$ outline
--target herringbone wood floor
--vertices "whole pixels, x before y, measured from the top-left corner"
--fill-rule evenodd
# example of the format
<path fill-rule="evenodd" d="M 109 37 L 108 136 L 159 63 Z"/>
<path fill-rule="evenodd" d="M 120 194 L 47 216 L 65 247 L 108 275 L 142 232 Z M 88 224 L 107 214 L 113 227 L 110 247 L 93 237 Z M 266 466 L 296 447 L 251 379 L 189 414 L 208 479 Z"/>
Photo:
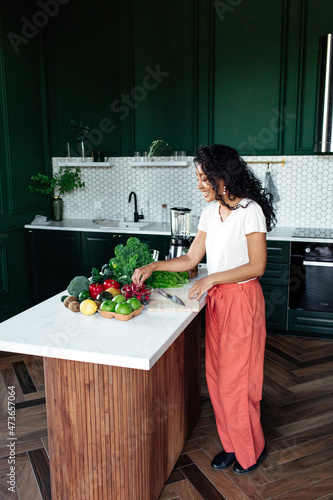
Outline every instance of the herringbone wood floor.
<path fill-rule="evenodd" d="M 296 500 L 333 499 L 333 341 L 295 338 L 268 334 L 266 349 L 264 390 L 262 406 L 262 418 L 269 455 L 262 465 L 253 473 L 244 477 L 234 474 L 231 469 L 224 471 L 215 471 L 210 468 L 210 461 L 221 449 L 204 375 L 204 336 L 202 340 L 202 414 L 158 500 L 180 499 L 185 500 L 215 500 L 219 499 L 236 500 L 250 499 L 255 500 L 281 499 Z M 47 446 L 46 421 L 42 358 L 6 353 L 1 353 L 0 361 L 0 498 L 13 500 L 50 499 L 50 491 Z M 8 470 L 7 425 L 7 400 L 6 387 L 16 385 L 16 434 L 17 438 L 16 453 L 16 494 L 8 492 L 7 477 Z"/>

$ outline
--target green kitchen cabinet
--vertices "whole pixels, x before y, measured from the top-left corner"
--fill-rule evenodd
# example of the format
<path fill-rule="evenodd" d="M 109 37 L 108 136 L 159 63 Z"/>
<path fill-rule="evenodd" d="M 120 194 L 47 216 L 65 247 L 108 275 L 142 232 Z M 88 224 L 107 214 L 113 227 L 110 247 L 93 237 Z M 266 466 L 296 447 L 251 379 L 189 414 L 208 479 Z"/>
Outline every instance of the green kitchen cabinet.
<path fill-rule="evenodd" d="M 109 261 L 114 255 L 114 248 L 119 244 L 125 244 L 127 240 L 128 236 L 127 234 L 115 233 L 81 232 L 81 239 L 82 263 L 82 271 L 85 276 L 91 276 L 91 269 L 94 267 L 100 270 L 103 265 L 109 262 Z"/>
<path fill-rule="evenodd" d="M 176 150 L 184 149 L 190 154 L 201 144 L 220 143 L 233 145 L 244 155 L 313 154 L 316 98 L 318 37 L 332 32 L 333 0 L 253 0 L 249 2 L 238 0 L 206 2 L 185 0 L 170 3 L 169 9 L 163 9 L 158 2 L 151 0 L 104 0 L 96 4 L 92 13 L 88 0 L 83 0 L 78 20 L 75 2 L 60 7 L 59 14 L 43 29 L 43 35 L 50 146 L 53 156 L 66 155 L 65 146 L 69 140 L 74 150 L 75 139 L 70 128 L 70 118 L 77 117 L 90 125 L 89 149 L 98 149 L 113 155 L 131 156 L 135 150 L 145 151 L 153 140 L 163 138 Z M 86 60 L 93 61 L 94 67 L 103 67 L 103 80 L 97 83 L 94 71 L 86 72 Z"/>
<path fill-rule="evenodd" d="M 267 263 L 265 272 L 260 281 L 263 291 L 265 299 L 266 315 L 266 324 L 268 330 L 286 330 L 287 326 L 288 291 L 289 269 L 290 243 L 286 241 L 275 241 L 267 240 Z"/>
<path fill-rule="evenodd" d="M 314 311 L 309 311 L 293 309 L 288 309 L 288 331 L 311 337 L 333 339 L 333 313 Z"/>
<path fill-rule="evenodd" d="M 286 330 L 287 316 L 288 291 L 288 287 L 284 287 L 279 285 L 262 285 L 263 292 L 265 300 L 266 324 L 268 330 Z"/>
<path fill-rule="evenodd" d="M 171 240 L 171 236 L 169 234 L 168 236 L 162 235 L 158 235 L 157 244 L 158 244 L 159 256 L 159 260 L 164 260 L 167 255 L 168 257 L 169 253 L 169 249 Z"/>
<path fill-rule="evenodd" d="M 146 243 L 152 249 L 158 249 L 157 238 L 159 238 L 155 235 L 144 234 L 112 233 L 86 232 L 81 232 L 82 264 L 83 274 L 90 277 L 92 266 L 100 270 L 103 265 L 109 262 L 110 259 L 115 256 L 114 253 L 114 248 L 120 244 L 125 244 L 129 237 L 138 237 L 142 243 Z"/>
<path fill-rule="evenodd" d="M 32 290 L 34 304 L 38 303 L 66 289 L 69 283 L 74 276 L 82 274 L 81 256 L 80 231 L 66 231 L 44 230 L 28 230 L 31 268 Z"/>

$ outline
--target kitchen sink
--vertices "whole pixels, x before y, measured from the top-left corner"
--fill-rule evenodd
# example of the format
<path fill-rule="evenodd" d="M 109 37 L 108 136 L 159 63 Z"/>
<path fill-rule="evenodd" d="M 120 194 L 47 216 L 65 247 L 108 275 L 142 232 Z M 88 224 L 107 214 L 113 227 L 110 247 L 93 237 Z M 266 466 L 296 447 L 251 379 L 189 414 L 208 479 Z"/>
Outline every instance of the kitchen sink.
<path fill-rule="evenodd" d="M 120 229 L 129 229 L 133 230 L 138 231 L 142 230 L 153 224 L 152 222 L 143 222 L 111 221 L 104 221 L 99 224 L 99 225 L 101 229 L 113 229 L 111 228 Z"/>

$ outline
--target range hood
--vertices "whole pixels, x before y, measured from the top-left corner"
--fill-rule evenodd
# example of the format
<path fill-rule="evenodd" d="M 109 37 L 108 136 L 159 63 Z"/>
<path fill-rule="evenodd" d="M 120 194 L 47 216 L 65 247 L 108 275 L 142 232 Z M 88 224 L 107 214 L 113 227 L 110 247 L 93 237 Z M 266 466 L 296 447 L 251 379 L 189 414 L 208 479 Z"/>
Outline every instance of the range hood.
<path fill-rule="evenodd" d="M 316 117 L 315 136 L 314 151 L 318 153 L 333 153 L 333 34 L 329 34 L 320 38 L 319 41 L 317 93 Z"/>

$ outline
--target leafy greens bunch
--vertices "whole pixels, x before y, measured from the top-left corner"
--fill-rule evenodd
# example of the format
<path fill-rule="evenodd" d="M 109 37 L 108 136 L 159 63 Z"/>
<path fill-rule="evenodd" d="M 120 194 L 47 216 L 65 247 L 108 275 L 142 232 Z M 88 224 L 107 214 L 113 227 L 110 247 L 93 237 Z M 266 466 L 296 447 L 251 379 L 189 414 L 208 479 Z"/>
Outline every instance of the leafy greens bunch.
<path fill-rule="evenodd" d="M 180 272 L 156 271 L 151 274 L 153 275 L 146 281 L 150 285 L 155 288 L 181 288 L 184 284 L 189 283 L 188 271 Z"/>
<path fill-rule="evenodd" d="M 122 284 L 128 284 L 132 282 L 131 278 L 136 268 L 140 267 L 153 262 L 153 259 L 147 243 L 142 243 L 137 237 L 131 237 L 127 240 L 126 245 L 121 244 L 116 246 L 114 250 L 115 256 L 114 258 L 110 259 L 110 267 L 113 271 L 116 280 Z"/>
<path fill-rule="evenodd" d="M 147 244 L 141 243 L 139 239 L 135 237 L 131 237 L 127 240 L 126 245 L 121 244 L 115 247 L 115 257 L 110 260 L 110 268 L 112 269 L 115 279 L 122 284 L 128 284 L 132 282 L 131 278 L 136 268 L 140 267 L 153 262 L 153 259 L 151 253 Z M 154 271 L 149 279 L 147 279 L 145 283 L 155 288 L 178 288 L 189 282 L 188 274 L 187 271 L 183 272 Z"/>

